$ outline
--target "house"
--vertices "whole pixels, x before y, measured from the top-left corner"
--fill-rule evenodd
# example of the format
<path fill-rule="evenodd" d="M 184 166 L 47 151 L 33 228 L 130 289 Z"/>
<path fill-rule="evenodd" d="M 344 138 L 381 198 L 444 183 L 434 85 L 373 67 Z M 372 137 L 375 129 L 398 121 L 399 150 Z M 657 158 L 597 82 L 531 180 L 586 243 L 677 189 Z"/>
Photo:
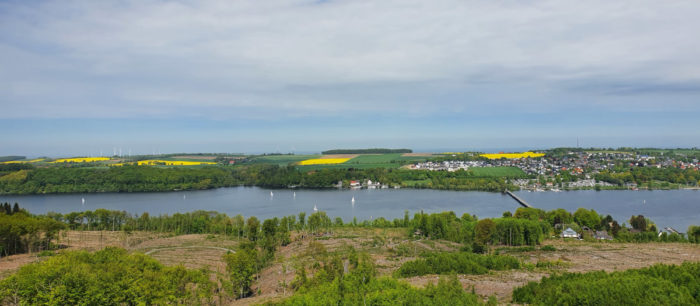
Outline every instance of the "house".
<path fill-rule="evenodd" d="M 579 237 L 578 233 L 569 227 L 566 230 L 562 231 L 561 236 L 563 238 L 579 238 Z"/>
<path fill-rule="evenodd" d="M 361 183 L 359 181 L 355 180 L 351 180 L 350 183 L 350 188 L 355 189 L 360 189 L 361 187 Z"/>
<path fill-rule="evenodd" d="M 595 239 L 600 240 L 613 240 L 613 237 L 610 236 L 607 232 L 608 231 L 595 231 L 594 236 Z"/>

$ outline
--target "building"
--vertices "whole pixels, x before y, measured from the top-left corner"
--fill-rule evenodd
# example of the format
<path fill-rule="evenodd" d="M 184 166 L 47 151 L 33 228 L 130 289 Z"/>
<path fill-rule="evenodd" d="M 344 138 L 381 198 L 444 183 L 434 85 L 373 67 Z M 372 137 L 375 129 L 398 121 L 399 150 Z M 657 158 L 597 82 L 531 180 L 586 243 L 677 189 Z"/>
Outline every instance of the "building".
<path fill-rule="evenodd" d="M 594 236 L 595 239 L 600 240 L 613 240 L 613 237 L 610 236 L 607 232 L 608 231 L 595 231 Z"/>
<path fill-rule="evenodd" d="M 566 230 L 562 231 L 561 236 L 563 238 L 579 238 L 579 234 L 575 231 L 569 227 Z"/>

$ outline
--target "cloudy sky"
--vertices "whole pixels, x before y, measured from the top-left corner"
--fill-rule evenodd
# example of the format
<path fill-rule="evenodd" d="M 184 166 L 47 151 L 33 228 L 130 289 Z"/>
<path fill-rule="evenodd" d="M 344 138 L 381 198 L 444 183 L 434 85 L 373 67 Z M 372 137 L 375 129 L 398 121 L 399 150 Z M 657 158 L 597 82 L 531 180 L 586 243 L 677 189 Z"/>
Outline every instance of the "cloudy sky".
<path fill-rule="evenodd" d="M 577 136 L 583 146 L 639 146 L 700 147 L 700 4 L 697 0 L 509 1 L 432 0 L 336 1 L 23 1 L 0 1 L 0 155 L 59 155 L 111 153 L 116 147 L 136 153 L 167 152 L 301 152 L 343 147 L 408 147 L 417 150 L 539 148 L 576 145 Z"/>

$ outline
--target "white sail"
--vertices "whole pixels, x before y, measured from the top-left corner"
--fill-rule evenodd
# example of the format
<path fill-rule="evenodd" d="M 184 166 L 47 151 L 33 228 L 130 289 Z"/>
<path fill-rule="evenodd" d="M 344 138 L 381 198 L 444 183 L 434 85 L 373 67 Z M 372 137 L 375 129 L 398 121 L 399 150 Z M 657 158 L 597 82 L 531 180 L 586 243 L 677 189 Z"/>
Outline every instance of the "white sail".
<path fill-rule="evenodd" d="M 316 212 L 318 211 L 318 210 L 316 205 L 315 204 L 313 209 L 315 213 Z"/>
<path fill-rule="evenodd" d="M 274 195 L 272 191 L 270 193 L 270 197 L 273 197 Z"/>
<path fill-rule="evenodd" d="M 296 197 L 296 193 L 294 191 L 293 193 L 293 197 L 295 198 Z"/>
<path fill-rule="evenodd" d="M 83 206 L 85 204 L 85 200 L 84 196 L 81 200 Z"/>

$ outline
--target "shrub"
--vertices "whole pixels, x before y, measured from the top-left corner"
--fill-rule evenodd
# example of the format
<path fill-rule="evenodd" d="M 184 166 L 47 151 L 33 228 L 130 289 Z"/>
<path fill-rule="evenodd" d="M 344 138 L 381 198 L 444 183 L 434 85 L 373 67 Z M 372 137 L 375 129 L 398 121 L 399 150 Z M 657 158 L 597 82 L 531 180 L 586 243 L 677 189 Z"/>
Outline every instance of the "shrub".
<path fill-rule="evenodd" d="M 404 263 L 396 272 L 396 275 L 402 277 L 409 277 L 430 274 L 446 274 L 450 273 L 469 274 L 484 274 L 491 270 L 504 270 L 520 268 L 520 262 L 515 258 L 510 256 L 488 255 L 481 255 L 470 253 L 461 252 L 459 253 L 430 253 L 424 254 L 422 258 Z"/>
<path fill-rule="evenodd" d="M 540 305 L 696 305 L 700 302 L 700 262 L 691 263 L 687 262 L 679 266 L 659 264 L 643 269 L 609 273 L 599 271 L 582 274 L 578 273 L 567 273 L 544 278 L 539 282 L 532 282 L 513 291 L 513 302 Z"/>

